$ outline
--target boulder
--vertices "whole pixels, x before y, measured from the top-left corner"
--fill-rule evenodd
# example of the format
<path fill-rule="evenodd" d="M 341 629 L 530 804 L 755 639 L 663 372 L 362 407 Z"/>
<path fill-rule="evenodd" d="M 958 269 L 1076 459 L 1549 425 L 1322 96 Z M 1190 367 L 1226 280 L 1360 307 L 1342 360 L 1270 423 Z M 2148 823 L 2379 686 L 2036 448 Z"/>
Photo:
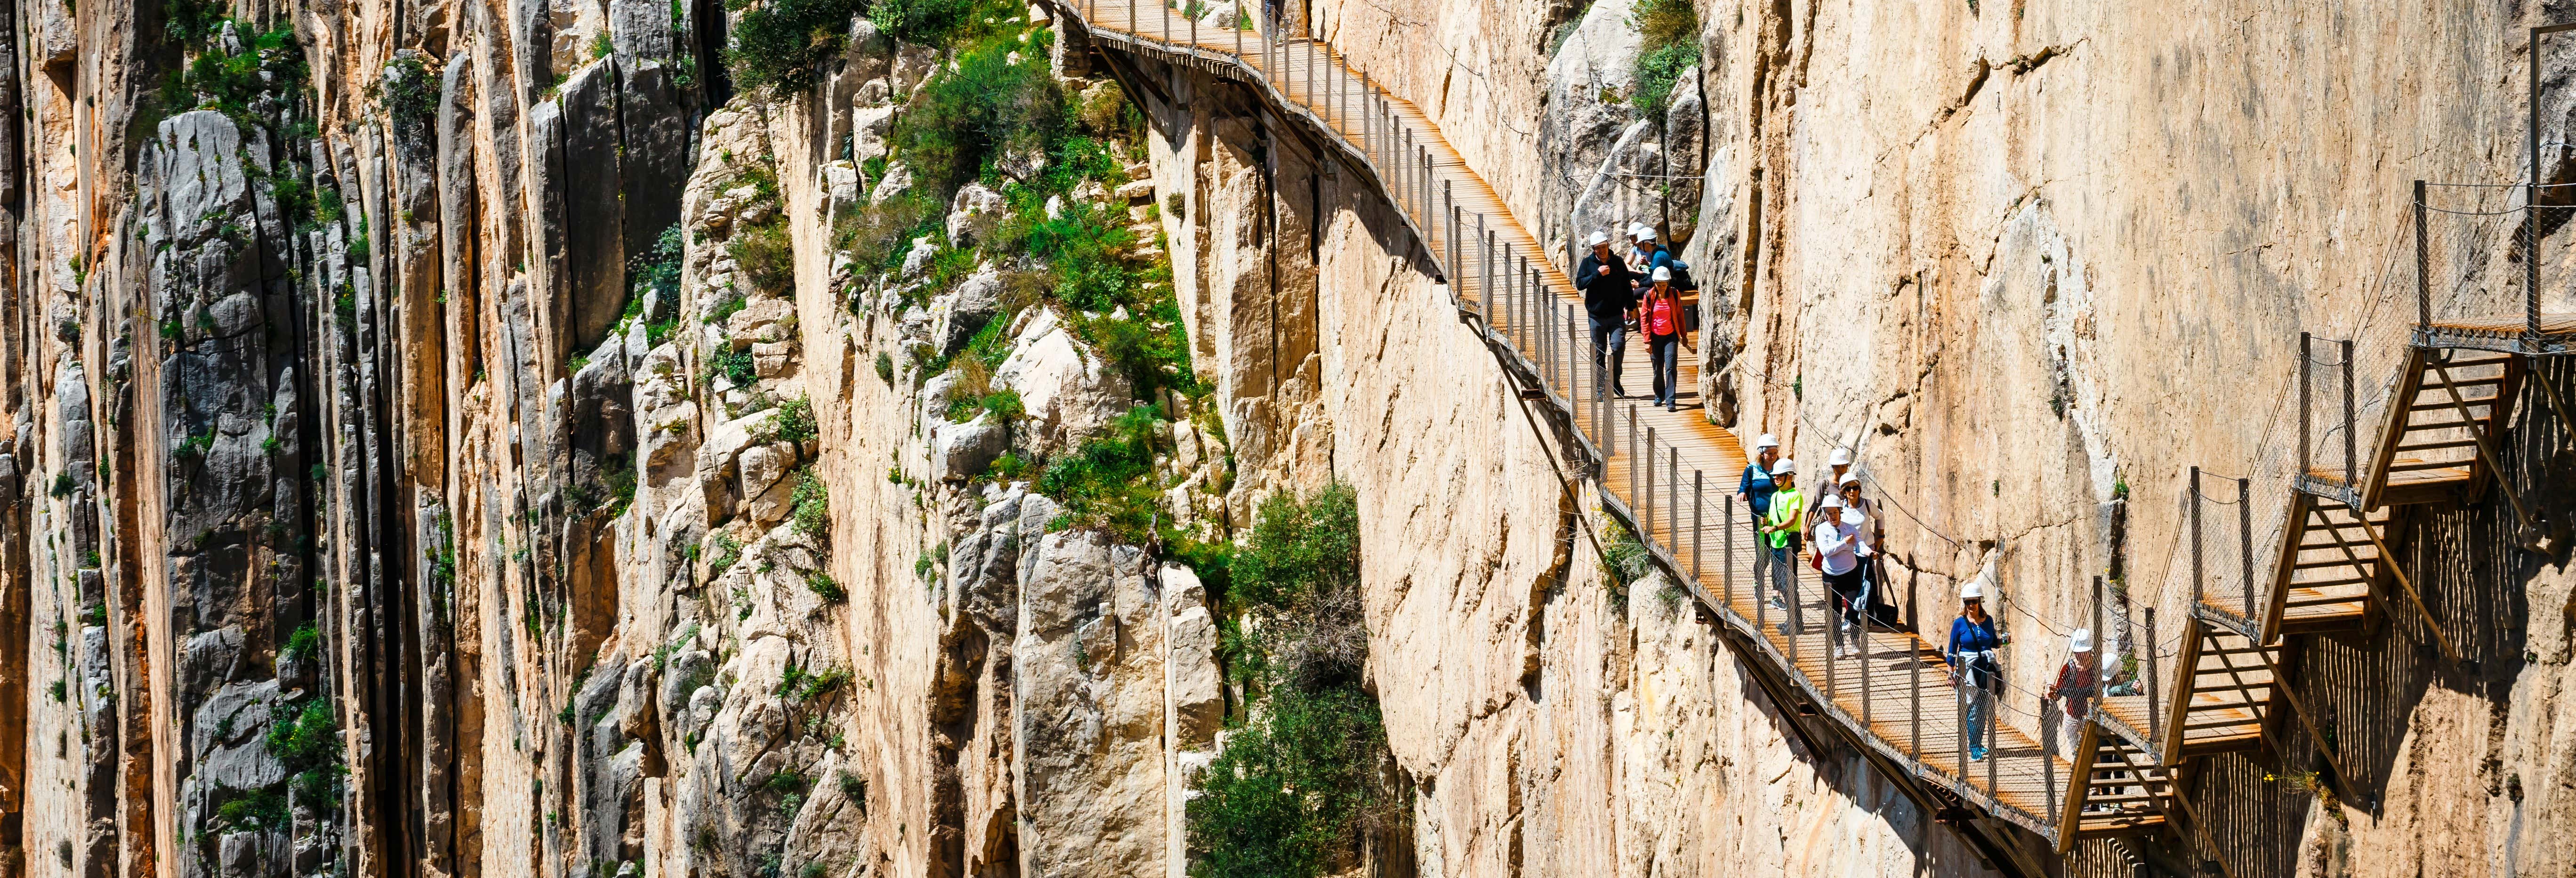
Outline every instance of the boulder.
<path fill-rule="evenodd" d="M 1003 288 L 1000 276 L 987 261 L 975 272 L 951 290 L 934 297 L 930 305 L 932 321 L 929 340 L 944 354 L 953 354 L 961 350 L 999 310 Z"/>
<path fill-rule="evenodd" d="M 1052 311 L 1044 312 L 1022 329 L 1009 358 L 995 371 L 994 381 L 1019 393 L 1030 427 L 1030 446 L 1046 454 L 1067 447 L 1107 424 L 1127 409 L 1132 400 L 1127 380 L 1070 333 Z"/>
<path fill-rule="evenodd" d="M 943 422 L 931 432 L 928 440 L 932 473 L 948 481 L 961 482 L 983 474 L 1007 447 L 1007 427 L 999 422 L 988 412 L 965 424 Z"/>
<path fill-rule="evenodd" d="M 960 248 L 969 247 L 989 235 L 1007 214 L 1007 206 L 1001 194 L 977 182 L 969 182 L 957 191 L 945 220 L 945 225 L 951 245 Z"/>

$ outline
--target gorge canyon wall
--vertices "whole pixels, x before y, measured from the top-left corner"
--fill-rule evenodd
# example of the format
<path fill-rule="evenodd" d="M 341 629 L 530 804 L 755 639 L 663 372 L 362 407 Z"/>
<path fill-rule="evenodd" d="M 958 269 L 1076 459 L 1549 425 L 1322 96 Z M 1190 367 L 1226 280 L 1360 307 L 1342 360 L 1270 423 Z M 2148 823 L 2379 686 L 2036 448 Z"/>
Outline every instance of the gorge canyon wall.
<path fill-rule="evenodd" d="M 1270 508 L 1347 488 L 1358 540 L 1348 642 L 1384 758 L 1361 766 L 1382 807 L 1338 843 L 1323 872 L 1378 875 L 1982 875 L 2026 872 L 1935 812 L 1768 688 L 1662 572 L 1614 570 L 1619 524 L 1557 429 L 1517 393 L 1402 220 L 1364 176 L 1239 80 L 1095 45 L 1062 8 L 1012 3 L 281 2 L 34 3 L 12 10 L 0 112 L 10 289 L 0 309 L 0 871 L 11 875 L 1106 876 L 1204 874 L 1207 770 L 1275 713 L 1243 557 Z M 1619 0 L 1395 5 L 1310 0 L 1280 10 L 1416 106 L 1546 241 L 1643 221 L 1678 244 L 1703 284 L 1699 398 L 1722 427 L 1778 436 L 1809 465 L 1846 444 L 1892 506 L 1891 557 L 1907 618 L 1943 624 L 1959 583 L 1991 563 L 2014 632 L 2006 722 L 2023 726 L 2104 574 L 2122 607 L 2170 607 L 2187 468 L 2243 472 L 2278 444 L 2301 333 L 2384 339 L 2411 322 L 2410 180 L 2520 180 L 2522 30 L 2566 10 L 2495 2 L 2432 10 L 2232 3 L 2190 10 L 1997 0 L 1919 4 L 1689 2 L 1685 64 L 1639 100 L 1648 4 Z M 2562 524 L 2541 553 L 2511 548 L 2508 507 L 2494 496 L 2417 521 L 2404 553 L 2475 666 L 2445 665 L 2390 631 L 2299 640 L 2292 659 L 2362 760 L 2367 803 L 2288 785 L 2307 757 L 2228 756 L 2198 786 L 2237 875 L 2559 874 L 2571 870 L 2571 739 L 2556 710 L 2576 654 L 2576 592 Z M 2507 468 L 2552 522 L 2576 512 L 2563 424 L 2524 404 Z M 2015 855 L 2069 875 L 2194 874 L 2193 843 L 2177 838 Z M 2571 57 L 2544 57 L 2544 178 L 2570 179 Z M 727 53 L 797 9 L 784 66 Z M 2486 308 L 2517 287 L 2446 285 L 2438 308 Z M 2122 625 L 2114 652 L 2170 648 Z"/>

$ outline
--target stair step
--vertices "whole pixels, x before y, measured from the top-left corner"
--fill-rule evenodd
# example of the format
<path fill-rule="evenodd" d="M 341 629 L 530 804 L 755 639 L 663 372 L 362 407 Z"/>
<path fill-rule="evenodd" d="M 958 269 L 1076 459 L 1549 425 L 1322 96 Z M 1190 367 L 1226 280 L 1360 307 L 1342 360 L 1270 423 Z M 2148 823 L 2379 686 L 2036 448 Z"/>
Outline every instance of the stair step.
<path fill-rule="evenodd" d="M 2471 448 L 2477 445 L 2476 440 L 2468 439 L 2457 439 L 2422 443 L 2400 444 L 2394 450 L 2401 452 Z"/>

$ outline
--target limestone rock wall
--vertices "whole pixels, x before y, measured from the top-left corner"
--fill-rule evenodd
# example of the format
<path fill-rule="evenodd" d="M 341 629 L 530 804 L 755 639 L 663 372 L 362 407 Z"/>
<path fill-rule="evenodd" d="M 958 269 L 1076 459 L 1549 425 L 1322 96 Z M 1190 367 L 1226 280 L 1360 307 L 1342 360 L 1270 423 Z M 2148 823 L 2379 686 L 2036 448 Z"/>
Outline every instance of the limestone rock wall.
<path fill-rule="evenodd" d="M 1387 207 L 1234 84 L 1135 57 L 1104 58 L 1027 9 L 1054 47 L 1024 55 L 1081 100 L 1132 101 L 1147 123 L 1124 166 L 1064 193 L 1136 233 L 1123 258 L 1169 271 L 1180 320 L 1070 308 L 1031 292 L 1047 265 L 974 247 L 1021 211 L 983 180 L 962 186 L 885 261 L 851 252 L 851 223 L 920 184 L 888 137 L 955 47 L 899 43 L 862 20 L 805 96 L 737 95 L 720 65 L 721 5 L 606 2 L 17 4 L 0 51 L 0 199 L 11 288 L 1 299 L 0 874 L 1185 875 L 1190 788 L 1245 703 L 1218 660 L 1224 605 L 1162 538 L 1231 539 L 1266 497 L 1344 481 L 1360 498 L 1370 679 L 1412 807 L 1376 866 L 1393 875 L 1984 874 L 1976 853 L 1847 751 L 1813 743 L 1658 579 L 1618 585 L 1600 562 L 1609 524 L 1544 419 L 1519 405 Z M 1321 0 L 1288 12 L 1439 119 L 1461 152 L 1546 239 L 1637 221 L 1680 241 L 1705 284 L 1702 395 L 1722 424 L 1782 436 L 1802 460 L 1847 443 L 1906 521 L 1892 529 L 1911 616 L 1943 619 L 1952 587 L 1995 550 L 2021 643 L 2007 665 L 2034 690 L 2103 571 L 2126 604 L 2166 606 L 2182 468 L 2244 469 L 2274 440 L 2298 331 L 2369 336 L 2406 320 L 2405 181 L 2516 179 L 2520 7 L 2168 9 L 2077 4 L 1699 4 L 1701 58 L 1658 119 L 1632 108 L 1635 3 L 1358 4 Z M 2264 875 L 2564 869 L 2566 554 L 2516 554 L 2493 498 L 2412 521 L 2405 552 L 2478 667 L 2441 666 L 2395 631 L 2299 641 L 2293 656 L 2372 800 L 2342 803 L 2278 785 L 2309 762 L 2221 761 L 2200 782 L 2231 853 Z M 1145 407 L 1153 540 L 1079 528 L 1021 461 L 1077 454 Z M 1205 396 L 1144 390 L 1095 342 L 1103 320 L 1181 336 Z M 2528 414 L 2509 467 L 2555 521 L 2569 513 L 2562 425 Z M 2551 92 L 2541 139 L 2557 145 L 2576 100 Z M 993 321 L 986 370 L 951 369 Z M 2446 289 L 2442 308 L 2479 307 L 2490 287 Z M 977 410 L 1007 389 L 1025 417 Z"/>

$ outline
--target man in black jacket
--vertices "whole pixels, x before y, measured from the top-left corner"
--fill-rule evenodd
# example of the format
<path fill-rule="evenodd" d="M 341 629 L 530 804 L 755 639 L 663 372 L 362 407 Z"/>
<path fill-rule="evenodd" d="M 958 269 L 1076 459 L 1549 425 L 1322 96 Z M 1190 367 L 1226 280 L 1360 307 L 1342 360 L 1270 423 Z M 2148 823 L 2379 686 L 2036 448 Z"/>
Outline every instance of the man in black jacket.
<path fill-rule="evenodd" d="M 1626 396 L 1620 382 L 1627 316 L 1638 301 L 1630 269 L 1619 256 L 1611 252 L 1607 233 L 1596 231 L 1589 240 L 1591 252 L 1578 266 L 1575 283 L 1583 292 L 1595 353 L 1595 374 L 1600 386 L 1607 386 L 1613 398 Z"/>

